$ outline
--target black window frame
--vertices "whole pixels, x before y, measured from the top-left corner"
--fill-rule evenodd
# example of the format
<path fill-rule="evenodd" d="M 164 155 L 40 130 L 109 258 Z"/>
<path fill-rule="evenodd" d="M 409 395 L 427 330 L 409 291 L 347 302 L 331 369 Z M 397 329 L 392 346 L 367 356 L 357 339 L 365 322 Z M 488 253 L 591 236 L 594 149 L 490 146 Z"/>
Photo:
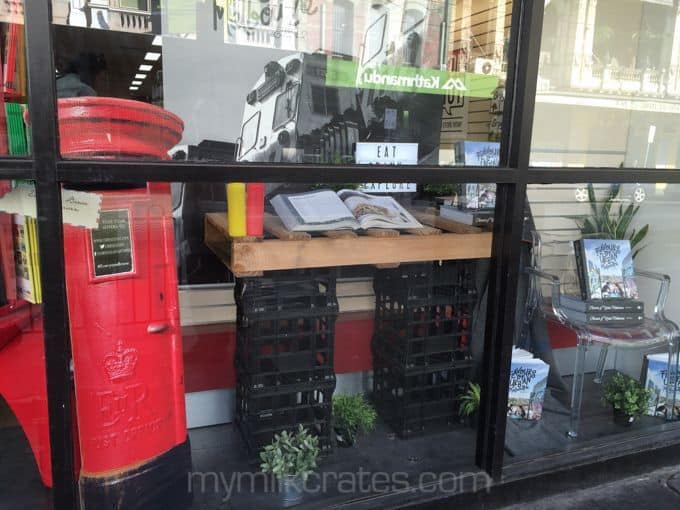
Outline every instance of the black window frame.
<path fill-rule="evenodd" d="M 59 151 L 50 0 L 25 1 L 25 16 L 30 115 L 32 119 L 33 154 L 28 158 L 0 158 L 0 179 L 26 179 L 35 180 L 39 229 L 38 233 L 43 294 L 43 316 L 54 504 L 56 510 L 78 508 L 77 482 L 74 478 L 74 439 L 72 417 L 70 360 L 71 356 L 66 299 L 64 246 L 60 187 L 73 183 L 114 184 L 140 180 L 170 182 L 308 182 L 312 171 L 329 183 L 394 181 L 431 183 L 494 182 L 498 184 L 490 274 L 482 378 L 482 403 L 480 409 L 476 458 L 478 466 L 498 481 L 509 473 L 503 466 L 508 380 L 513 337 L 522 225 L 527 183 L 680 183 L 680 172 L 647 168 L 596 168 L 530 167 L 531 138 L 544 6 L 544 0 L 517 0 L 513 2 L 505 103 L 499 168 L 421 166 L 413 167 L 388 167 L 353 165 L 316 165 L 241 163 L 83 161 L 62 159 Z M 561 463 L 583 463 L 588 452 L 577 450 L 562 456 Z M 408 495 L 397 495 L 399 505 L 433 498 L 414 491 Z M 557 468 L 555 459 L 535 463 L 529 470 Z M 680 442 L 680 431 L 673 431 L 666 440 Z M 629 443 L 639 451 L 649 449 L 641 441 Z M 592 451 L 592 459 L 601 459 L 601 452 Z"/>

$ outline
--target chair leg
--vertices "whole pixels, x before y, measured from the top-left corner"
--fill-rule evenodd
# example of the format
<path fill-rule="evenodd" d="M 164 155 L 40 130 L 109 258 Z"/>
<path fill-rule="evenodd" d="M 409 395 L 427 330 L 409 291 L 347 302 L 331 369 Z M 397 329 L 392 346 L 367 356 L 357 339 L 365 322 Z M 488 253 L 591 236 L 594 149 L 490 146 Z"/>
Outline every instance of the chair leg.
<path fill-rule="evenodd" d="M 603 344 L 601 348 L 597 363 L 596 370 L 596 374 L 594 379 L 594 383 L 601 384 L 603 380 L 606 362 L 609 347 L 607 344 Z"/>
<path fill-rule="evenodd" d="M 567 434 L 570 438 L 577 438 L 580 420 L 585 367 L 585 357 L 587 350 L 587 339 L 578 333 L 578 341 L 575 364 L 572 387 L 571 406 L 570 422 Z"/>

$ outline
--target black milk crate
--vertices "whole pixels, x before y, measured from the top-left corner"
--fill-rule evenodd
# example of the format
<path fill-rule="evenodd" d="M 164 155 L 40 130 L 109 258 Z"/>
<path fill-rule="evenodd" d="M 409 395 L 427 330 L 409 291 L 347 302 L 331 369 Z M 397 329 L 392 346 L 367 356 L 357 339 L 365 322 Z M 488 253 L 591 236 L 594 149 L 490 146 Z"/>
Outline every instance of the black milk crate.
<path fill-rule="evenodd" d="M 255 386 L 269 387 L 315 381 L 334 381 L 333 359 L 335 327 L 338 310 L 335 270 L 303 270 L 268 273 L 265 277 L 240 279 L 234 289 L 238 310 L 236 365 L 238 371 L 247 375 Z"/>
<path fill-rule="evenodd" d="M 472 312 L 477 300 L 474 282 L 475 261 L 452 261 L 441 264 L 437 263 L 413 264 L 393 269 L 377 271 L 374 283 L 376 299 L 376 320 L 373 350 L 388 353 L 402 363 L 404 367 L 445 365 L 455 361 L 467 359 L 473 318 Z"/>
<path fill-rule="evenodd" d="M 415 368 L 448 369 L 455 366 L 460 362 L 469 360 L 471 354 L 467 343 L 468 335 L 467 330 L 452 334 L 432 335 L 410 338 L 384 327 L 381 331 L 375 333 L 372 340 L 372 351 L 374 356 L 378 354 L 393 360 L 406 369 Z"/>
<path fill-rule="evenodd" d="M 238 379 L 236 390 L 236 411 L 235 420 L 250 454 L 254 456 L 258 455 L 262 448 L 271 442 L 276 434 L 286 430 L 292 432 L 301 424 L 319 438 L 320 450 L 328 452 L 331 448 L 331 420 L 332 396 L 335 386 L 335 381 L 321 384 L 299 384 L 269 388 L 253 388 L 253 384 L 245 376 Z"/>
<path fill-rule="evenodd" d="M 241 325 L 237 329 L 237 346 L 235 360 L 237 370 L 249 376 L 255 385 L 267 387 L 314 381 L 334 380 L 333 362 L 335 329 L 335 323 L 338 311 L 337 305 L 304 310 L 273 312 L 266 316 L 250 321 L 248 326 Z"/>
<path fill-rule="evenodd" d="M 272 312 L 284 314 L 288 312 L 295 313 L 305 310 L 309 311 L 319 308 L 337 308 L 336 283 L 336 269 L 309 269 L 307 270 L 279 271 L 268 272 L 264 277 L 242 278 L 237 280 L 234 290 L 235 300 L 238 309 L 239 322 L 243 319 L 246 323 L 238 325 L 250 326 L 253 321 L 257 321 L 262 317 L 270 317 Z"/>
<path fill-rule="evenodd" d="M 395 299 L 407 306 L 458 305 L 474 304 L 476 300 L 475 282 L 476 260 L 456 260 L 455 261 L 433 262 L 410 264 L 403 264 L 396 268 L 376 270 L 374 280 L 374 289 L 376 294 L 387 299 Z"/>
<path fill-rule="evenodd" d="M 379 413 L 384 421 L 393 429 L 398 436 L 404 439 L 420 435 L 442 431 L 460 423 L 458 413 L 461 397 L 465 392 L 472 373 L 472 361 L 468 359 L 459 361 L 445 369 L 436 369 L 425 367 L 405 369 L 399 362 L 379 354 L 374 355 L 373 398 Z"/>

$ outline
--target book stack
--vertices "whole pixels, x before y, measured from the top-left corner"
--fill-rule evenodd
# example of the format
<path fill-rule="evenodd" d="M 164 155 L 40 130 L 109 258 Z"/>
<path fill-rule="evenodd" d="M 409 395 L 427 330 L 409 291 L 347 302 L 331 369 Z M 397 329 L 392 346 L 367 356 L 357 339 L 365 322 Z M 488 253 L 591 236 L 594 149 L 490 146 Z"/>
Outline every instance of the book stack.
<path fill-rule="evenodd" d="M 444 204 L 440 206 L 440 217 L 446 219 L 472 226 L 480 227 L 491 224 L 493 223 L 494 215 L 494 209 L 460 209 L 456 207 Z"/>
<path fill-rule="evenodd" d="M 522 349 L 513 348 L 510 377 L 507 416 L 513 419 L 526 420 L 540 420 L 542 416 L 544 399 L 550 366 L 540 359 L 534 358 L 532 353 Z"/>
<path fill-rule="evenodd" d="M 2 85 L 4 99 L 19 100 L 26 97 L 27 88 L 26 81 L 26 70 L 24 26 L 19 23 L 10 23 L 5 30 L 4 37 L 4 52 L 2 65 L 3 73 Z"/>
<path fill-rule="evenodd" d="M 644 303 L 639 300 L 639 294 L 635 280 L 630 240 L 583 239 L 574 242 L 576 262 L 581 297 L 562 295 L 561 302 L 564 311 L 570 319 L 582 323 L 605 326 L 628 327 L 639 325 L 644 322 Z"/>
<path fill-rule="evenodd" d="M 13 103 L 5 103 L 5 107 L 7 127 L 7 134 L 9 154 L 13 156 L 26 156 L 29 154 L 28 135 L 23 118 L 24 108 L 23 104 Z"/>
<path fill-rule="evenodd" d="M 644 320 L 644 302 L 634 299 L 599 299 L 583 300 L 576 296 L 566 295 L 561 295 L 561 305 L 568 318 L 575 321 L 590 324 L 629 326 L 640 325 Z"/>
<path fill-rule="evenodd" d="M 475 184 L 465 184 L 463 191 L 460 196 L 450 197 L 445 197 L 440 206 L 440 217 L 468 225 L 477 227 L 488 225 L 493 223 L 496 192 L 496 184 Z"/>
<path fill-rule="evenodd" d="M 31 217 L 18 214 L 14 214 L 14 218 L 13 227 L 17 292 L 18 297 L 34 304 L 38 304 L 42 302 L 42 297 L 40 281 L 40 271 L 38 254 L 37 233 L 37 228 L 36 219 Z"/>

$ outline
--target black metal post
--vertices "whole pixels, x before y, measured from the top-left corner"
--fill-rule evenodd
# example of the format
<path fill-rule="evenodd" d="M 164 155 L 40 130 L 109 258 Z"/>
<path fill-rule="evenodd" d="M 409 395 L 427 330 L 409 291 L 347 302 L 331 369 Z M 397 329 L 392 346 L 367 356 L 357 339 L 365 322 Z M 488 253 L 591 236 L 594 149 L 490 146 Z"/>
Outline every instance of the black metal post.
<path fill-rule="evenodd" d="M 60 184 L 56 175 L 56 161 L 59 153 L 51 19 L 51 0 L 30 0 L 25 3 L 25 18 L 29 97 L 29 109 L 32 122 L 34 169 L 36 180 L 37 220 L 43 296 L 43 320 L 52 471 L 54 508 L 58 510 L 75 509 L 77 505 L 77 494 L 74 473 L 74 438 L 72 421 L 70 367 L 71 353 L 68 330 L 68 314 L 66 297 Z"/>
<path fill-rule="evenodd" d="M 519 169 L 517 182 L 499 185 L 496 204 L 489 283 L 483 366 L 484 372 L 481 382 L 482 400 L 480 411 L 476 458 L 478 465 L 487 471 L 496 480 L 500 479 L 503 465 L 510 362 L 515 329 L 518 276 L 528 169 L 530 160 L 531 140 L 544 5 L 543 0 L 516 0 L 513 6 L 512 31 L 509 62 L 506 89 L 506 113 L 503 126 L 503 139 L 501 145 L 501 163 Z"/>

